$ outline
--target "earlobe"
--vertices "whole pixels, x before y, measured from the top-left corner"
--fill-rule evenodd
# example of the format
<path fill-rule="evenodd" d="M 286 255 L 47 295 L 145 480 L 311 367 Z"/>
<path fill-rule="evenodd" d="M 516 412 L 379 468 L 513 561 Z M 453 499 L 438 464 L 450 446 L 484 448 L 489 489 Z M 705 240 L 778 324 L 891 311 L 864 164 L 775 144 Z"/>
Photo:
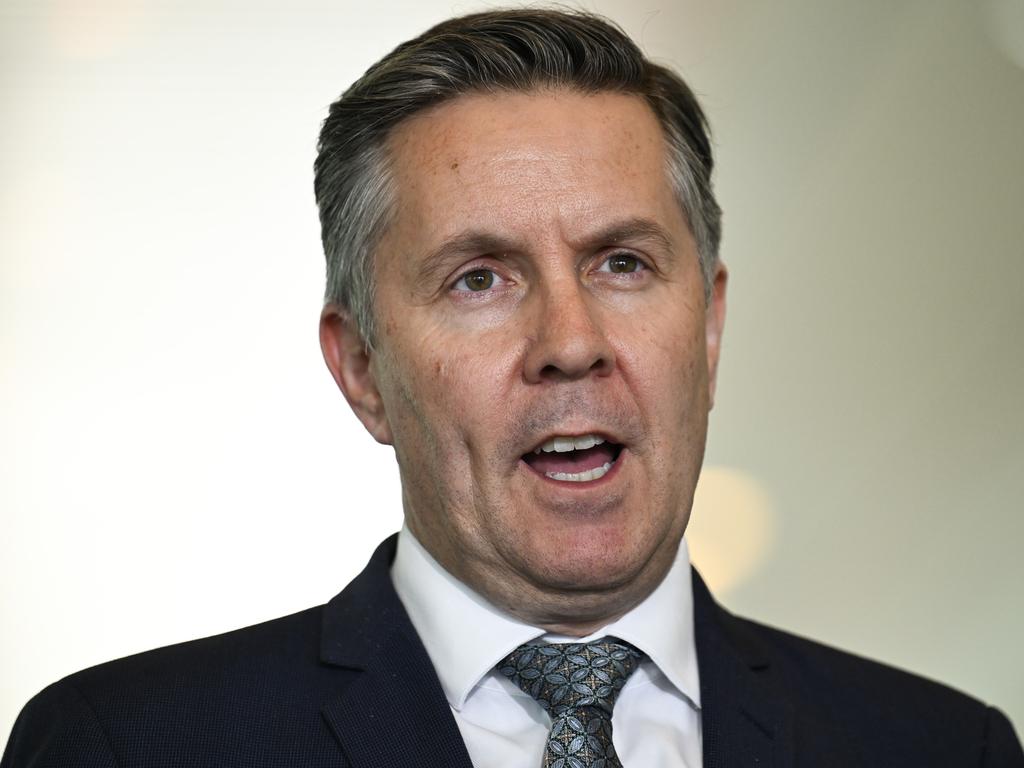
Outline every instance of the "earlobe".
<path fill-rule="evenodd" d="M 373 353 L 364 340 L 348 313 L 340 307 L 330 304 L 322 310 L 319 327 L 321 348 L 328 368 L 353 411 L 371 435 L 380 443 L 392 444 L 392 434 L 383 403 L 371 365 Z"/>
<path fill-rule="evenodd" d="M 712 278 L 711 293 L 706 316 L 706 344 L 708 360 L 709 410 L 714 404 L 717 375 L 717 370 L 726 313 L 726 290 L 728 275 L 725 265 L 720 261 L 715 264 L 715 271 Z"/>

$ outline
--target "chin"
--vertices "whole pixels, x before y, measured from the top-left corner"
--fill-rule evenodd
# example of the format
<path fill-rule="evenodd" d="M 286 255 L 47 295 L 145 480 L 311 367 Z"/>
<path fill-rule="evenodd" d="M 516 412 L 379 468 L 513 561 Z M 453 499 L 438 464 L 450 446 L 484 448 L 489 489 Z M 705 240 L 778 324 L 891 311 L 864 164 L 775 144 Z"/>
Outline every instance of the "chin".
<path fill-rule="evenodd" d="M 651 561 L 653 553 L 639 550 L 635 545 L 609 546 L 587 541 L 583 543 L 567 543 L 553 552 L 547 550 L 533 553 L 525 558 L 525 570 L 539 586 L 551 590 L 570 592 L 604 592 L 616 590 L 636 581 Z"/>

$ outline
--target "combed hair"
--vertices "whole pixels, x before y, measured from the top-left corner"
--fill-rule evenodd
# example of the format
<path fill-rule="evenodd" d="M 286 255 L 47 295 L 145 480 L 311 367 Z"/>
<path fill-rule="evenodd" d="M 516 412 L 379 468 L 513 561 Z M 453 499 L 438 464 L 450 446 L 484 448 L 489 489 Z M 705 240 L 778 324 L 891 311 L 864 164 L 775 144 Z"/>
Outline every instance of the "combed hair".
<path fill-rule="evenodd" d="M 417 112 L 463 94 L 563 88 L 585 93 L 616 92 L 638 95 L 646 100 L 661 124 L 668 145 L 668 176 L 697 243 L 707 299 L 717 258 L 721 231 L 721 211 L 714 197 L 711 180 L 713 161 L 707 120 L 692 91 L 677 74 L 647 60 L 633 41 L 612 22 L 591 13 L 543 9 L 512 9 L 477 13 L 447 20 L 393 50 L 373 66 L 334 102 L 322 127 L 315 164 L 315 190 L 327 267 L 325 300 L 347 310 L 368 345 L 375 337 L 373 253 L 394 211 L 386 141 L 396 125 Z"/>

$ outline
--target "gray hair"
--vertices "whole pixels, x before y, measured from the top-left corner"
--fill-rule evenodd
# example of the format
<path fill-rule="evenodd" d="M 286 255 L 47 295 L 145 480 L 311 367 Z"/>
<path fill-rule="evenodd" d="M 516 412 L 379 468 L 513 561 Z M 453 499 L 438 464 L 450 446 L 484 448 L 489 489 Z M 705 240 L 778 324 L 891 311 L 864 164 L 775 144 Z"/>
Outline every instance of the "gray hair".
<path fill-rule="evenodd" d="M 618 92 L 642 96 L 661 123 L 668 149 L 668 175 L 697 245 L 704 280 L 705 297 L 709 299 L 721 233 L 721 210 L 713 194 L 711 179 L 713 163 L 707 120 L 692 91 L 676 73 L 647 60 L 633 41 L 612 22 L 590 13 L 540 9 L 513 9 L 478 13 L 447 20 L 398 47 L 374 65 L 332 104 L 321 131 L 315 167 L 315 190 L 327 267 L 325 300 L 347 310 L 368 345 L 375 339 L 373 253 L 393 213 L 393 193 L 388 163 L 387 140 L 394 126 L 415 113 L 459 95 L 476 92 L 529 91 L 547 87 L 566 88 L 585 93 Z"/>

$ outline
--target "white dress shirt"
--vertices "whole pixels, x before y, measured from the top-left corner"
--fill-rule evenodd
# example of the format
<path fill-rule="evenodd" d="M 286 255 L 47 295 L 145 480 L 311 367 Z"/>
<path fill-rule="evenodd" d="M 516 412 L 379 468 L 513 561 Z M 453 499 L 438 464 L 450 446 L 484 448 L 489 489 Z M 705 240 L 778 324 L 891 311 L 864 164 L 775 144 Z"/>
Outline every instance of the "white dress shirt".
<path fill-rule="evenodd" d="M 399 534 L 397 553 L 390 572 L 395 588 L 431 659 L 475 768 L 540 768 L 551 720 L 538 703 L 493 668 L 517 646 L 539 637 L 552 642 L 586 642 L 610 635 L 623 639 L 648 655 L 624 686 L 612 712 L 613 739 L 620 759 L 625 767 L 702 768 L 700 693 L 694 635 L 690 564 L 685 539 L 670 570 L 660 585 L 633 610 L 584 639 L 551 636 L 497 609 L 439 565 L 405 527 Z"/>

